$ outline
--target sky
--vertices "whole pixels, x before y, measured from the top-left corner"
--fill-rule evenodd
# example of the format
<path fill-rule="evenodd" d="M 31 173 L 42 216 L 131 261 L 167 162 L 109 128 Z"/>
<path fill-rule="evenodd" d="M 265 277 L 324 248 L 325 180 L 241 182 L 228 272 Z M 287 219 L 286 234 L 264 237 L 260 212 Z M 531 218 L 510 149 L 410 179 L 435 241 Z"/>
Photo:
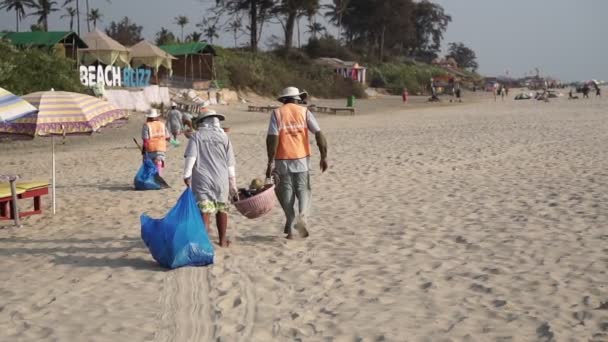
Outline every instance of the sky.
<path fill-rule="evenodd" d="M 448 42 L 462 42 L 476 52 L 481 73 L 490 76 L 509 75 L 515 77 L 523 76 L 538 68 L 543 76 L 551 76 L 567 81 L 594 79 L 608 80 L 608 46 L 605 34 L 608 30 L 608 0 L 434 0 L 443 6 L 452 19 L 445 35 L 444 52 Z M 126 16 L 144 27 L 143 34 L 146 39 L 153 40 L 155 33 L 164 26 L 180 36 L 180 28 L 174 24 L 174 18 L 179 15 L 186 15 L 192 23 L 185 27 L 185 34 L 200 30 L 194 25 L 212 15 L 208 9 L 216 0 L 89 0 L 91 8 L 99 8 L 104 17 L 98 28 L 103 29 L 113 20 L 117 21 Z M 61 10 L 52 14 L 49 21 L 49 30 L 68 30 L 69 18 L 59 19 L 64 12 L 63 6 Z M 15 30 L 14 12 L 0 11 L 0 30 Z M 273 34 L 282 37 L 280 25 L 264 26 L 263 46 Z M 231 33 L 221 32 L 219 40 L 213 43 L 233 47 L 234 43 Z M 28 28 L 36 19 L 27 18 L 21 27 Z M 81 29 L 84 35 L 87 26 L 82 18 Z M 247 36 L 239 39 L 240 44 L 247 43 Z M 302 32 L 302 43 L 306 41 L 308 35 Z M 319 22 L 329 26 L 319 15 Z M 84 11 L 84 0 L 81 0 L 81 10 Z M 337 32 L 334 27 L 329 33 Z M 57 0 L 59 4 L 63 4 L 63 0 Z"/>

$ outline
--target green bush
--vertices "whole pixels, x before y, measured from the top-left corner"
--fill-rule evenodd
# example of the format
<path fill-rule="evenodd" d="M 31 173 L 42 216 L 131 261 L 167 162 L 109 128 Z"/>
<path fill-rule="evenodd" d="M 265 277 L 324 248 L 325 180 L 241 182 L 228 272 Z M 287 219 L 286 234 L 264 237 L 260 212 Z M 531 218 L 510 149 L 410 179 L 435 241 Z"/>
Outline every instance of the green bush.
<path fill-rule="evenodd" d="M 83 92 L 83 87 L 80 82 L 78 73 L 76 69 L 76 62 L 72 60 L 55 54 L 53 50 L 32 48 L 23 50 L 15 48 L 11 43 L 0 39 L 0 86 L 16 94 L 21 95 L 33 92 L 49 90 L 52 88 L 59 91 L 66 91 Z"/>
<path fill-rule="evenodd" d="M 401 94 L 403 88 L 407 88 L 410 93 L 423 93 L 428 85 L 431 77 L 443 75 L 447 72 L 439 68 L 425 64 L 403 63 L 398 64 L 390 63 L 385 63 L 369 68 L 369 77 L 371 87 L 381 87 L 386 88 L 391 94 Z"/>
<path fill-rule="evenodd" d="M 359 84 L 335 74 L 332 69 L 316 64 L 300 51 L 284 52 L 262 52 L 255 54 L 247 52 L 222 49 L 218 49 L 218 56 L 216 60 L 216 73 L 222 87 L 230 87 L 241 90 L 252 90 L 262 95 L 275 96 L 286 86 L 295 86 L 301 89 L 305 89 L 313 96 L 324 98 L 346 97 L 352 95 L 362 99 L 366 96 L 363 87 Z"/>
<path fill-rule="evenodd" d="M 360 60 L 351 50 L 346 47 L 341 45 L 334 37 L 327 36 L 317 39 L 311 39 L 308 44 L 304 48 L 305 52 L 312 58 L 314 59 L 322 57 L 326 57 L 337 58 L 348 61 Z"/>

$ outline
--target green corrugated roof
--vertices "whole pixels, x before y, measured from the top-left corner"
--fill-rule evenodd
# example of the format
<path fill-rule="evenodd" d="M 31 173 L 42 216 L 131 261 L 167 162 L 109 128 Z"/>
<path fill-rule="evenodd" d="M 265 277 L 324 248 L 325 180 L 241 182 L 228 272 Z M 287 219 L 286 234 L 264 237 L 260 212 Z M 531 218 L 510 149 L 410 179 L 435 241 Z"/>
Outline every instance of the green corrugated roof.
<path fill-rule="evenodd" d="M 169 45 L 163 45 L 159 47 L 166 52 L 174 56 L 178 56 L 195 54 L 204 53 L 210 53 L 214 55 L 216 54 L 212 46 L 204 42 L 192 42 L 188 43 Z"/>
<path fill-rule="evenodd" d="M 4 37 L 10 40 L 14 45 L 37 46 L 53 46 L 74 35 L 78 47 L 86 47 L 86 45 L 75 32 L 65 31 L 45 32 L 39 31 L 34 32 L 8 32 L 4 33 Z"/>

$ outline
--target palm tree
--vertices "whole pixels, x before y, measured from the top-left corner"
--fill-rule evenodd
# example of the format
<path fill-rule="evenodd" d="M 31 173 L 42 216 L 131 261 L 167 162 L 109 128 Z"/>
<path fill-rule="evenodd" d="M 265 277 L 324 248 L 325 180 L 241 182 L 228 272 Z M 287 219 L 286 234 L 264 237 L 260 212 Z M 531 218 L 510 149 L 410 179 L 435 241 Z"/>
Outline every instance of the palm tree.
<path fill-rule="evenodd" d="M 72 7 L 67 7 L 66 10 L 66 14 L 65 14 L 60 17 L 61 19 L 70 17 L 70 22 L 69 27 L 70 31 L 73 31 L 74 18 L 76 17 L 77 13 L 76 9 L 75 9 Z"/>
<path fill-rule="evenodd" d="M 342 31 L 342 27 L 343 17 L 350 12 L 351 8 L 349 7 L 351 0 L 332 0 L 333 4 L 325 5 L 322 7 L 328 10 L 325 14 L 325 17 L 328 18 L 329 22 L 337 25 L 338 29 L 338 39 L 341 39 Z"/>
<path fill-rule="evenodd" d="M 187 41 L 195 42 L 199 42 L 200 41 L 202 37 L 202 33 L 198 32 L 194 31 L 196 32 L 193 32 L 188 36 L 186 38 Z"/>
<path fill-rule="evenodd" d="M 209 24 L 204 30 L 204 34 L 207 39 L 208 39 L 210 45 L 211 44 L 212 46 L 214 38 L 219 38 L 218 32 L 218 28 L 216 24 Z"/>
<path fill-rule="evenodd" d="M 51 13 L 59 11 L 59 9 L 53 6 L 57 5 L 57 1 L 45 0 L 38 0 L 34 3 L 33 7 L 35 10 L 35 12 L 28 14 L 30 15 L 38 17 L 37 23 L 42 26 L 44 31 L 48 31 L 48 18 Z"/>
<path fill-rule="evenodd" d="M 326 32 L 326 28 L 321 24 L 316 22 L 313 22 L 308 24 L 306 33 L 310 33 L 313 39 L 315 39 L 317 38 L 317 34 L 321 33 Z"/>
<path fill-rule="evenodd" d="M 79 4 L 80 0 L 65 0 L 63 5 L 65 8 L 65 6 L 74 2 L 75 2 L 76 8 L 76 12 L 77 30 L 77 34 L 80 35 L 80 9 Z"/>
<path fill-rule="evenodd" d="M 184 28 L 189 22 L 189 21 L 188 17 L 184 16 L 179 16 L 175 18 L 175 24 L 176 24 L 181 27 L 181 37 L 182 43 L 184 40 Z"/>
<path fill-rule="evenodd" d="M 87 19 L 88 21 L 93 23 L 94 30 L 95 28 L 96 30 L 96 25 L 99 20 L 99 22 L 103 21 L 101 19 L 103 16 L 100 11 L 99 9 L 91 9 L 90 13 L 88 14 Z"/>
<path fill-rule="evenodd" d="M 26 16 L 25 9 L 27 7 L 33 7 L 33 0 L 5 0 L 0 3 L 0 9 L 5 9 L 8 11 L 14 10 L 16 18 L 16 31 L 19 32 L 19 22 Z"/>
<path fill-rule="evenodd" d="M 238 41 L 239 35 L 238 33 L 242 30 L 243 26 L 241 18 L 237 17 L 227 25 L 226 30 L 226 32 L 231 32 L 233 35 L 234 40 L 235 48 L 238 47 Z"/>

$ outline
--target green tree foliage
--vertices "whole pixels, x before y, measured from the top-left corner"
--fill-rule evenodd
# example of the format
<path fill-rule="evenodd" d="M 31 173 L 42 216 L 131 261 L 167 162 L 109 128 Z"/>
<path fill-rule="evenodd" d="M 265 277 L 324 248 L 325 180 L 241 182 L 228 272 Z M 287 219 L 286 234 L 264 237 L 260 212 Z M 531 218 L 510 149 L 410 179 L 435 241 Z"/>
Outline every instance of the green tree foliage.
<path fill-rule="evenodd" d="M 242 20 L 239 16 L 234 16 L 234 17 L 227 25 L 225 30 L 228 32 L 232 33 L 232 34 L 234 41 L 234 48 L 238 47 L 238 40 L 241 35 L 242 28 L 243 28 Z"/>
<path fill-rule="evenodd" d="M 48 18 L 50 14 L 54 12 L 59 11 L 59 8 L 55 7 L 59 4 L 55 1 L 47 0 L 38 0 L 34 2 L 32 7 L 35 11 L 28 15 L 39 17 L 38 18 L 37 23 L 42 26 L 44 31 L 48 31 Z"/>
<path fill-rule="evenodd" d="M 355 54 L 351 50 L 344 46 L 337 40 L 333 36 L 326 35 L 322 37 L 317 39 L 311 38 L 308 43 L 304 48 L 304 50 L 310 58 L 331 57 L 349 61 L 356 60 L 357 58 Z"/>
<path fill-rule="evenodd" d="M 30 8 L 34 7 L 34 2 L 31 0 L 2 0 L 0 3 L 0 10 L 15 11 L 16 25 L 16 31 L 19 32 L 19 24 L 22 19 L 26 16 L 26 11 L 25 13 L 26 8 Z"/>
<path fill-rule="evenodd" d="M 219 38 L 219 32 L 218 28 L 216 24 L 212 23 L 212 24 L 207 25 L 204 29 L 203 33 L 209 43 L 209 44 L 213 44 L 214 40 L 214 39 Z"/>
<path fill-rule="evenodd" d="M 216 5 L 219 12 L 226 12 L 233 16 L 237 16 L 243 13 L 247 13 L 249 20 L 249 24 L 247 28 L 249 32 L 250 40 L 250 47 L 253 52 L 257 51 L 260 37 L 263 25 L 268 19 L 271 11 L 274 7 L 274 0 L 216 0 Z"/>
<path fill-rule="evenodd" d="M 412 49 L 413 55 L 426 62 L 430 62 L 437 57 L 437 54 L 440 50 L 443 34 L 447 29 L 448 24 L 451 22 L 451 16 L 446 14 L 442 6 L 431 2 L 427 0 L 421 0 L 416 6 L 414 11 L 415 25 L 415 43 Z"/>
<path fill-rule="evenodd" d="M 351 0 L 332 0 L 332 3 L 323 5 L 322 8 L 326 9 L 324 15 L 328 20 L 331 23 L 337 26 L 338 30 L 338 39 L 341 39 L 342 35 L 342 28 L 343 18 L 347 15 L 349 15 L 352 10 L 351 4 Z"/>
<path fill-rule="evenodd" d="M 76 9 L 72 7 L 69 6 L 65 8 L 66 12 L 65 14 L 64 14 L 60 17 L 61 19 L 65 18 L 69 18 L 69 30 L 72 31 L 73 31 L 74 21 L 75 16 L 76 18 L 77 13 Z"/>
<path fill-rule="evenodd" d="M 457 63 L 460 68 L 468 69 L 472 71 L 476 71 L 478 67 L 478 64 L 476 60 L 476 55 L 474 51 L 466 46 L 461 42 L 459 43 L 449 43 L 448 54 L 446 57 L 450 57 L 454 59 Z"/>
<path fill-rule="evenodd" d="M 161 26 L 161 30 L 156 33 L 155 42 L 156 46 L 165 45 L 169 45 L 177 43 L 177 40 L 174 34 L 167 29 Z"/>
<path fill-rule="evenodd" d="M 183 43 L 184 39 L 184 28 L 189 22 L 189 20 L 187 16 L 179 16 L 174 19 L 174 23 L 179 26 L 180 26 L 181 30 L 181 40 Z"/>
<path fill-rule="evenodd" d="M 281 23 L 283 27 L 285 36 L 284 45 L 285 49 L 289 50 L 293 45 L 294 29 L 298 18 L 309 14 L 313 14 L 317 12 L 319 8 L 319 0 L 281 0 L 273 9 L 273 13 L 281 18 L 282 18 Z"/>
<path fill-rule="evenodd" d="M 370 57 L 375 56 L 381 60 L 388 51 L 395 55 L 408 55 L 417 56 L 430 61 L 429 56 L 435 56 L 439 52 L 443 36 L 451 17 L 445 13 L 441 6 L 426 0 L 419 1 L 409 0 L 349 0 L 346 5 L 336 0 L 326 14 L 333 23 L 340 19 L 344 30 L 344 35 L 348 44 L 361 50 Z"/>
<path fill-rule="evenodd" d="M 76 28 L 77 26 L 77 32 L 79 36 L 80 34 L 80 0 L 64 0 L 63 7 L 64 5 L 64 7 L 73 3 L 75 3 L 76 23 L 77 23 Z"/>
<path fill-rule="evenodd" d="M 196 32 L 193 32 L 189 35 L 186 37 L 186 41 L 193 42 L 197 42 L 201 41 L 202 35 L 202 33 L 198 32 L 194 31 Z"/>
<path fill-rule="evenodd" d="M 7 41 L 0 40 L 0 86 L 18 95 L 22 95 L 33 92 L 53 89 L 57 90 L 78 92 L 83 90 L 78 73 L 75 69 L 75 61 L 55 54 L 52 49 L 29 49 L 21 50 L 16 48 Z"/>
<path fill-rule="evenodd" d="M 96 29 L 96 26 L 98 21 L 101 22 L 102 20 L 103 15 L 101 14 L 100 10 L 95 8 L 96 9 L 91 9 L 87 17 L 87 19 L 88 21 L 93 23 L 93 28 Z"/>
<path fill-rule="evenodd" d="M 128 17 L 124 17 L 121 21 L 117 23 L 112 21 L 109 26 L 105 31 L 107 35 L 126 46 L 130 46 L 134 45 L 139 42 L 143 39 L 141 35 L 143 27 L 131 21 Z"/>

